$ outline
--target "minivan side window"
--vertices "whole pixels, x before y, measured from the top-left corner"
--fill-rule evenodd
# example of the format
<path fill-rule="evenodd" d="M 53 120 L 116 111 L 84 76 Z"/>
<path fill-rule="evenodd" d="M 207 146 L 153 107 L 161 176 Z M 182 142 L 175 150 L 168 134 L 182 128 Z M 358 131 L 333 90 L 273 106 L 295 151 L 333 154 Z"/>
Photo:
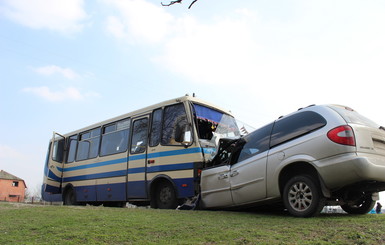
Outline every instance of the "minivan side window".
<path fill-rule="evenodd" d="M 257 130 L 256 130 L 243 138 L 245 142 L 245 143 L 242 149 L 239 154 L 238 160 L 237 163 L 257 154 L 267 151 L 269 148 L 270 138 L 271 130 L 272 132 L 273 123 L 270 124 L 265 126 Z"/>
<path fill-rule="evenodd" d="M 321 128 L 326 125 L 326 120 L 319 114 L 315 112 L 309 111 L 303 111 L 287 117 L 282 119 L 275 122 L 273 130 L 271 137 L 271 142 L 270 147 L 273 147 L 291 140 Z"/>

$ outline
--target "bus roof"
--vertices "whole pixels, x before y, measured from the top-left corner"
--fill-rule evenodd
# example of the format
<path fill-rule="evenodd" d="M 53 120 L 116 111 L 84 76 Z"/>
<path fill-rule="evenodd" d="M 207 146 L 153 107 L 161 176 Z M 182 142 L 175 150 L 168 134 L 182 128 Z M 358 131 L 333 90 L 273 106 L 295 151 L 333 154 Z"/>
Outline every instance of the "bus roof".
<path fill-rule="evenodd" d="M 207 106 L 212 108 L 221 112 L 232 116 L 231 112 L 215 105 L 206 101 L 205 101 L 194 96 L 193 96 L 186 95 L 181 97 L 165 101 L 152 105 L 127 113 L 123 114 L 119 116 L 102 121 L 77 130 L 71 132 L 64 135 L 66 137 L 98 127 L 104 125 L 135 116 L 135 117 L 147 114 L 153 110 L 159 108 L 169 105 L 187 101 L 191 101 L 191 102 Z"/>

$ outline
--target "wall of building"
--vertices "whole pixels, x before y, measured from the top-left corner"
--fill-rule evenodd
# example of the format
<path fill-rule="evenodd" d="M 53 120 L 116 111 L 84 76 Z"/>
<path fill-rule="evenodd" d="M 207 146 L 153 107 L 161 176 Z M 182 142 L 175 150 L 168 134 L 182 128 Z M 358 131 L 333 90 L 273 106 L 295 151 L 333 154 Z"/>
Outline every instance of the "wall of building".
<path fill-rule="evenodd" d="M 18 180 L 14 180 L 0 179 L 0 201 L 17 202 L 23 202 L 25 197 L 25 189 L 26 187 L 24 181 Z"/>

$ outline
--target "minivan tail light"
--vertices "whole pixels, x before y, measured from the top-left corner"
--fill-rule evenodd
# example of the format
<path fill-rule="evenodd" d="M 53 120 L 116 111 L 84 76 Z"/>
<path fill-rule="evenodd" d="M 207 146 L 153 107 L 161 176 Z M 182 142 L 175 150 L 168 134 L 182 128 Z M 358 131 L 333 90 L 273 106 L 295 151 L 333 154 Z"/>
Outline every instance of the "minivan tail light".
<path fill-rule="evenodd" d="M 354 146 L 356 145 L 354 133 L 352 128 L 348 125 L 342 125 L 330 130 L 327 134 L 328 138 L 332 141 L 336 143 L 344 145 Z"/>

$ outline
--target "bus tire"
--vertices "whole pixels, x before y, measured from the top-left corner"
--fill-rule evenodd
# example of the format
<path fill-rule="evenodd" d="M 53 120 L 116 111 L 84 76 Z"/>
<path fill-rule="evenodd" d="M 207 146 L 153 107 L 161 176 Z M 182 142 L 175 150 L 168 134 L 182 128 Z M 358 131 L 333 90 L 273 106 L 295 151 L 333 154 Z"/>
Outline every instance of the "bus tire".
<path fill-rule="evenodd" d="M 170 182 L 166 181 L 161 181 L 163 182 L 160 182 L 156 189 L 156 198 L 155 203 L 156 201 L 156 207 L 160 209 L 174 209 L 177 207 L 177 203 L 176 192 L 173 186 Z"/>
<path fill-rule="evenodd" d="M 63 199 L 63 204 L 66 205 L 76 205 L 78 204 L 76 200 L 76 194 L 74 190 L 72 189 L 74 188 L 69 188 L 65 191 Z"/>

